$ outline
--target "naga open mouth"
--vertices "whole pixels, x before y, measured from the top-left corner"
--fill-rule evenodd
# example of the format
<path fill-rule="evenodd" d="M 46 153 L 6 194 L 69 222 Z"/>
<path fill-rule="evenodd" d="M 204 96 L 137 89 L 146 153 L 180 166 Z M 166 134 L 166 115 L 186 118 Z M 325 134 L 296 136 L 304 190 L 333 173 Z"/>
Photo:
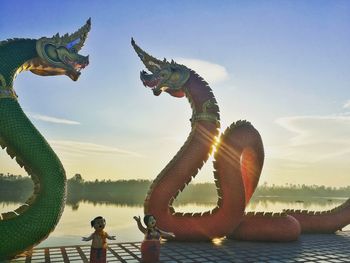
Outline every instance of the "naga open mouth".
<path fill-rule="evenodd" d="M 140 72 L 140 78 L 144 86 L 152 89 L 153 93 L 155 96 L 159 96 L 163 90 L 163 89 L 157 86 L 161 83 L 161 78 L 156 76 L 154 75 L 156 74 L 150 74 L 143 70 L 143 71 Z"/>
<path fill-rule="evenodd" d="M 89 63 L 89 56 L 85 57 L 84 58 L 81 62 L 74 61 L 70 59 L 67 57 L 65 57 L 65 62 L 74 68 L 76 71 L 80 71 L 86 67 Z"/>
<path fill-rule="evenodd" d="M 82 56 L 82 58 L 78 61 L 72 60 L 68 57 L 64 57 L 64 60 L 67 65 L 71 66 L 72 70 L 69 71 L 67 75 L 73 80 L 76 81 L 79 77 L 81 73 L 81 70 L 85 68 L 89 63 L 89 56 Z"/>

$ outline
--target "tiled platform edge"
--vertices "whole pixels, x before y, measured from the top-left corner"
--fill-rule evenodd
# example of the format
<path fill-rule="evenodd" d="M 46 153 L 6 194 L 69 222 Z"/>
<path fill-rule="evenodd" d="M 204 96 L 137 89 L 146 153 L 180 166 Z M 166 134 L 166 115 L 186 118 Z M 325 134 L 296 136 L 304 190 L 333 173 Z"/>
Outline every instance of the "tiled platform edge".
<path fill-rule="evenodd" d="M 211 262 L 221 263 L 228 262 L 233 262 L 237 263 L 242 262 L 266 262 L 270 263 L 279 262 L 308 262 L 327 263 L 350 262 L 350 231 L 334 234 L 302 235 L 297 242 L 283 243 L 243 242 L 224 239 L 215 244 L 211 242 L 167 242 L 162 244 L 161 253 L 161 262 L 168 262 L 166 263 L 179 262 L 183 263 L 196 262 L 204 263 Z M 32 254 L 12 260 L 11 262 L 42 263 L 47 262 L 64 263 L 71 262 L 75 263 L 82 262 L 89 262 L 90 247 L 87 245 L 83 246 L 73 246 L 61 247 L 39 248 L 33 250 Z M 140 242 L 131 242 L 127 243 L 110 243 L 107 252 L 107 262 L 140 262 Z"/>

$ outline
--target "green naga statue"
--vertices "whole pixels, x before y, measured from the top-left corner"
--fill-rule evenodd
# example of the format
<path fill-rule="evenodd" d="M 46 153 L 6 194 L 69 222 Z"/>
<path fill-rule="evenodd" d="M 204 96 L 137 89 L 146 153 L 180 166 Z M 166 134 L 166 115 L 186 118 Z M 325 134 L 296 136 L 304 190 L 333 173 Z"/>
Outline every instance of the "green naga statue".
<path fill-rule="evenodd" d="M 50 38 L 43 37 L 39 39 L 11 39 L 0 42 L 0 145 L 30 175 L 34 183 L 33 194 L 24 204 L 13 211 L 0 214 L 0 261 L 12 258 L 18 254 L 31 248 L 46 238 L 57 224 L 63 211 L 66 195 L 66 178 L 64 169 L 59 159 L 47 142 L 30 121 L 22 110 L 13 87 L 13 83 L 17 75 L 21 72 L 27 70 L 41 76 L 66 75 L 75 81 L 79 78 L 81 69 L 85 68 L 89 62 L 88 56 L 83 56 L 77 53 L 83 46 L 91 26 L 90 18 L 84 26 L 74 33 L 61 36 L 57 34 Z"/>

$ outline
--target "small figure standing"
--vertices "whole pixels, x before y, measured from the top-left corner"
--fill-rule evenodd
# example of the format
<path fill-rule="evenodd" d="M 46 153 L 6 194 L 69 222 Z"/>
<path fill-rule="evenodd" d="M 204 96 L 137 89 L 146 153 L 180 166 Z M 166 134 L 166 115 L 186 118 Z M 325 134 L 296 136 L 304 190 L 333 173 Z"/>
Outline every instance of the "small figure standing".
<path fill-rule="evenodd" d="M 173 238 L 176 236 L 172 233 L 163 231 L 156 227 L 156 218 L 152 215 L 145 215 L 143 220 L 146 226 L 146 228 L 142 225 L 141 221 L 140 216 L 135 216 L 133 217 L 136 221 L 140 231 L 145 234 L 145 238 L 141 245 L 141 249 L 142 261 L 144 263 L 152 263 L 159 262 L 160 250 L 160 237 L 169 238 Z"/>
<path fill-rule="evenodd" d="M 83 242 L 84 241 L 88 241 L 92 240 L 92 242 L 90 254 L 90 263 L 106 263 L 106 254 L 107 244 L 106 239 L 115 240 L 115 236 L 110 236 L 104 231 L 103 230 L 105 227 L 106 223 L 105 219 L 101 216 L 98 216 L 91 221 L 91 227 L 94 227 L 95 231 L 96 232 L 92 233 L 89 237 L 82 237 Z"/>

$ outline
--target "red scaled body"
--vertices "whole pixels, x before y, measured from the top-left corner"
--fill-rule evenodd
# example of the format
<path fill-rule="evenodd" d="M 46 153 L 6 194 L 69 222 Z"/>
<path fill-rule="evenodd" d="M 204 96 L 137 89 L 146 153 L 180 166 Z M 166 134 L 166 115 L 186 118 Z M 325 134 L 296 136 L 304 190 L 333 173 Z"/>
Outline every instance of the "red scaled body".
<path fill-rule="evenodd" d="M 173 232 L 178 240 L 206 240 L 226 236 L 232 238 L 244 240 L 283 241 L 292 241 L 297 239 L 301 232 L 333 232 L 350 223 L 349 202 L 325 215 L 305 214 L 297 212 L 290 212 L 274 214 L 270 213 L 252 213 L 244 214 L 245 206 L 249 201 L 258 183 L 264 160 L 264 152 L 261 138 L 257 130 L 248 121 L 239 121 L 231 125 L 217 140 L 219 124 L 219 108 L 211 89 L 205 81 L 193 71 L 182 65 L 171 62 L 157 60 L 145 52 L 132 40 L 133 47 L 147 68 L 152 74 L 142 71 L 140 76 L 144 85 L 152 88 L 154 95 L 158 96 L 164 91 L 175 97 L 181 97 L 186 96 L 190 103 L 193 112 L 191 120 L 191 132 L 183 146 L 152 183 L 144 204 L 145 213 L 154 215 L 160 228 Z M 202 213 L 176 213 L 172 205 L 179 192 L 187 185 L 206 161 L 213 148 L 215 148 L 214 175 L 218 193 L 218 200 L 217 205 L 213 210 Z"/>

